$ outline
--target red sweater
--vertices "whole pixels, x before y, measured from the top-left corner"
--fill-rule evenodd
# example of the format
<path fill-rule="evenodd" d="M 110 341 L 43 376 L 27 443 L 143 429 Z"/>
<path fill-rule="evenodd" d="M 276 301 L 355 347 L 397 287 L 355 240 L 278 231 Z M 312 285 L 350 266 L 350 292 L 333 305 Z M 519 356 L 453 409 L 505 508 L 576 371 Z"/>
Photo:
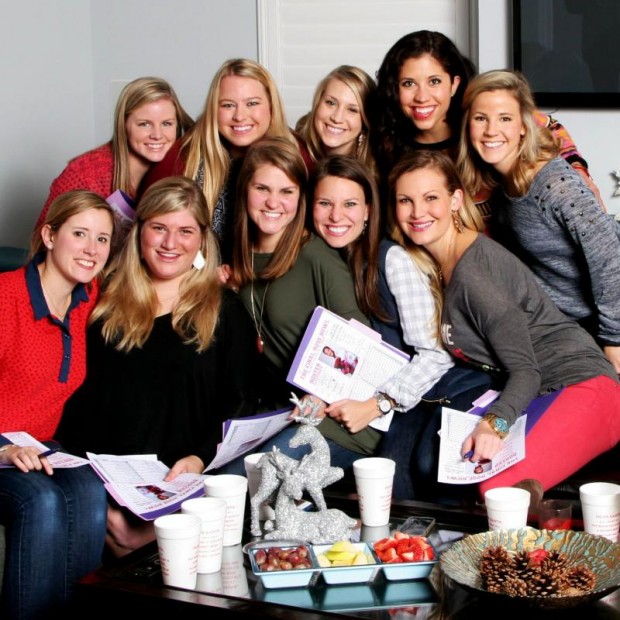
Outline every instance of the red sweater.
<path fill-rule="evenodd" d="M 78 285 L 73 293 L 70 308 L 63 324 L 51 316 L 43 295 L 37 267 L 41 259 L 37 257 L 24 268 L 0 274 L 0 433 L 11 431 L 26 431 L 40 441 L 51 439 L 58 425 L 65 401 L 84 380 L 86 367 L 86 323 L 97 296 L 96 282 L 88 294 L 84 285 Z"/>
<path fill-rule="evenodd" d="M 113 194 L 114 161 L 110 142 L 76 157 L 72 159 L 61 173 L 51 184 L 49 195 L 36 223 L 37 228 L 44 221 L 51 202 L 59 195 L 68 191 L 80 189 L 91 191 L 105 198 Z"/>

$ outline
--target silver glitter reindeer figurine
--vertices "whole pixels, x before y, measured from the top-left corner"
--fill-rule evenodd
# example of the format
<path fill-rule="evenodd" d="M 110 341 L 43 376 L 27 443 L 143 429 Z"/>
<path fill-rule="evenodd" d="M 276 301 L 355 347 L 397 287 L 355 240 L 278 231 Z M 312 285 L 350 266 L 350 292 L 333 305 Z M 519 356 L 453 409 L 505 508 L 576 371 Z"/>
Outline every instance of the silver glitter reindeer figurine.
<path fill-rule="evenodd" d="M 275 523 L 265 522 L 265 530 L 270 530 L 267 536 L 271 539 L 286 537 L 308 540 L 316 543 L 320 540 L 346 538 L 348 530 L 356 523 L 340 511 L 327 509 L 322 489 L 343 477 L 344 473 L 341 467 L 331 467 L 329 446 L 317 427 L 321 420 L 318 415 L 321 405 L 313 400 L 301 400 L 293 393 L 291 401 L 298 409 L 298 414 L 293 419 L 301 426 L 290 441 L 289 446 L 309 445 L 312 450 L 298 461 L 283 454 L 274 447 L 273 451 L 262 456 L 256 466 L 261 469 L 261 482 L 257 491 L 251 499 L 251 533 L 255 536 L 261 536 L 259 517 L 260 505 L 264 502 L 272 503 L 275 499 Z M 315 504 L 318 512 L 306 512 L 298 508 L 296 502 L 301 499 L 304 489 L 308 492 Z"/>

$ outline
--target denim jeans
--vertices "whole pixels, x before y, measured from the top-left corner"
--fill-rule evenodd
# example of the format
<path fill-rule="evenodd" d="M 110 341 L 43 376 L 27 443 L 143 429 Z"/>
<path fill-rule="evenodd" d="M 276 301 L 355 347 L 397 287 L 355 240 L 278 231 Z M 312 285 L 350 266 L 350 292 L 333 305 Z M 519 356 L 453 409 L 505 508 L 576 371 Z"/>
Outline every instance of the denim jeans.
<path fill-rule="evenodd" d="M 296 433 L 299 427 L 298 424 L 293 422 L 288 426 L 263 444 L 252 451 L 257 453 L 266 452 L 270 452 L 274 446 L 287 456 L 300 460 L 305 455 L 311 453 L 311 447 L 308 445 L 301 445 L 295 448 L 289 447 L 289 442 Z M 329 438 L 325 438 L 330 451 L 331 466 L 336 467 L 342 467 L 345 471 L 351 468 L 354 461 L 365 456 L 357 452 L 348 449 L 341 446 Z M 244 455 L 232 461 L 228 464 L 215 471 L 207 472 L 217 474 L 235 474 L 245 476 Z"/>
<path fill-rule="evenodd" d="M 39 471 L 24 473 L 13 468 L 0 470 L 0 522 L 6 527 L 6 548 L 5 571 L 0 609 L 0 617 L 15 620 L 46 618 L 68 608 L 74 582 L 99 566 L 105 541 L 107 508 L 106 493 L 101 481 L 88 464 L 77 468 L 55 469 L 52 476 Z"/>
<path fill-rule="evenodd" d="M 437 482 L 437 471 L 439 452 L 439 432 L 441 425 L 441 409 L 443 405 L 459 410 L 471 409 L 472 402 L 492 386 L 493 378 L 483 371 L 457 365 L 450 369 L 423 397 L 423 401 L 407 412 L 394 414 L 389 430 L 383 437 L 377 452 L 377 456 L 393 459 L 396 463 L 393 491 L 394 499 L 437 501 L 449 502 L 463 493 L 463 485 L 446 485 Z"/>

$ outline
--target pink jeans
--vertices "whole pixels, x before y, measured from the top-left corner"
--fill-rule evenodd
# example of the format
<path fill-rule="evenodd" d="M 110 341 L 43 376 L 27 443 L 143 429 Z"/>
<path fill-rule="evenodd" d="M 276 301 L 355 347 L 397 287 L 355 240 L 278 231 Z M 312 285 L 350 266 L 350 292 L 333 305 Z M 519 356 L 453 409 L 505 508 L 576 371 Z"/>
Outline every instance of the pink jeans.
<path fill-rule="evenodd" d="M 478 489 L 482 497 L 489 488 L 512 485 L 526 478 L 538 479 L 546 490 L 560 483 L 597 456 L 611 449 L 620 441 L 620 385 L 607 377 L 600 376 L 580 383 L 566 387 L 531 429 L 526 438 L 526 455 L 525 459 L 480 484 Z"/>

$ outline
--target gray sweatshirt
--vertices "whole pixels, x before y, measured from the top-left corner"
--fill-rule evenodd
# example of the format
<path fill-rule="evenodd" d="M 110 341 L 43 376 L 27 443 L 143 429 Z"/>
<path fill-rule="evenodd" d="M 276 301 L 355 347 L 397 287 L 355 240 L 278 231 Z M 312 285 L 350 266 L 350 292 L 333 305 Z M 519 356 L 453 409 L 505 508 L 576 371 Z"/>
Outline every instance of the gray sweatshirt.
<path fill-rule="evenodd" d="M 451 353 L 457 357 L 483 366 L 501 376 L 506 381 L 500 396 L 489 410 L 512 424 L 535 396 L 601 375 L 618 380 L 613 368 L 594 340 L 587 332 L 561 312 L 537 283 L 532 273 L 515 255 L 484 235 L 480 235 L 461 257 L 446 288 L 442 320 L 442 331 L 444 342 Z"/>

